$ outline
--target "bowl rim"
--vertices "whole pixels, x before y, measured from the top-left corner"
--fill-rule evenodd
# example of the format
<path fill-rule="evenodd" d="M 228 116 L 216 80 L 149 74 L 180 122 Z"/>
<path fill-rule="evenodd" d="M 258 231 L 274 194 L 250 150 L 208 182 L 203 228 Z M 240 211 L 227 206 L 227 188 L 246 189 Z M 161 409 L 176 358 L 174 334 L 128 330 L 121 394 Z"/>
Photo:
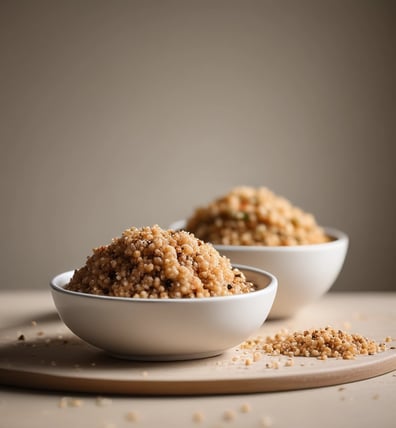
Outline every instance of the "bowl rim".
<path fill-rule="evenodd" d="M 272 274 L 262 269 L 250 266 L 238 264 L 232 264 L 232 266 L 241 270 L 245 270 L 266 276 L 269 280 L 268 285 L 252 292 L 225 296 L 218 296 L 194 298 L 138 298 L 111 296 L 98 295 L 74 291 L 65 289 L 66 283 L 62 285 L 57 284 L 62 280 L 62 277 L 71 277 L 75 271 L 73 270 L 63 272 L 58 274 L 51 279 L 49 284 L 52 291 L 58 293 L 79 298 L 93 299 L 100 301 L 113 301 L 134 303 L 157 304 L 166 304 L 179 303 L 183 302 L 183 304 L 201 304 L 209 302 L 223 301 L 226 300 L 247 299 L 254 295 L 254 296 L 266 294 L 269 295 L 277 291 L 277 278 Z"/>
<path fill-rule="evenodd" d="M 332 240 L 324 243 L 309 244 L 286 246 L 277 246 L 255 245 L 238 245 L 212 244 L 217 250 L 222 251 L 226 250 L 229 251 L 238 251 L 247 252 L 251 251 L 270 252 L 293 252 L 305 250 L 316 250 L 322 248 L 343 245 L 348 245 L 349 241 L 348 235 L 344 232 L 333 227 L 323 226 L 322 228 Z M 177 230 L 182 230 L 186 223 L 185 219 L 173 222 L 169 227 L 170 229 Z"/>

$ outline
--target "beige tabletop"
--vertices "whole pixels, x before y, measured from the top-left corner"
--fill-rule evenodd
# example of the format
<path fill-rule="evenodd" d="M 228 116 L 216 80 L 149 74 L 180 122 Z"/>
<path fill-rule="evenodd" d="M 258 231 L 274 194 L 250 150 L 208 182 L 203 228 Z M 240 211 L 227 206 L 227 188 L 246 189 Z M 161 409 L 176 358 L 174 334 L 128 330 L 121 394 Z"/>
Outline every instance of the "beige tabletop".
<path fill-rule="evenodd" d="M 38 344 L 45 344 L 47 339 L 42 327 L 53 321 L 64 337 L 73 337 L 56 317 L 55 309 L 48 291 L 35 292 L 19 291 L 0 293 L 0 370 L 0 423 L 1 428 L 67 427 L 76 426 L 101 428 L 144 427 L 317 427 L 347 426 L 352 427 L 394 427 L 396 419 L 396 371 L 389 371 L 389 362 L 395 355 L 394 350 L 396 335 L 396 293 L 330 293 L 315 304 L 303 310 L 292 319 L 266 322 L 260 331 L 260 335 L 271 334 L 284 328 L 295 330 L 324 327 L 328 325 L 380 341 L 391 338 L 387 345 L 389 349 L 381 355 L 362 357 L 350 362 L 350 372 L 355 371 L 365 379 L 347 383 L 340 377 L 336 378 L 335 385 L 324 387 L 244 394 L 213 394 L 182 396 L 166 396 L 89 392 L 82 393 L 75 390 L 34 389 L 3 385 L 11 381 L 5 375 L 8 369 L 19 372 L 18 383 L 23 385 L 24 371 L 34 367 L 33 361 L 23 361 L 29 355 L 18 340 L 22 334 L 27 340 L 34 335 Z M 186 365 L 186 376 L 196 371 L 207 377 L 207 370 L 213 370 L 213 376 L 226 376 L 226 370 L 245 371 L 243 377 L 256 379 L 264 360 L 249 367 L 237 367 L 240 362 L 233 364 L 233 350 L 223 356 Z M 348 362 L 334 359 L 320 362 L 311 358 L 304 358 L 305 374 L 309 374 L 308 365 L 331 373 L 332 367 L 345 367 L 341 373 L 348 373 Z M 265 377 L 282 379 L 297 371 L 297 367 L 289 368 L 282 364 L 266 370 Z M 55 361 L 49 358 L 41 361 L 44 374 L 59 373 L 60 368 Z M 172 377 L 177 366 L 162 366 L 169 371 L 161 375 L 162 367 L 157 365 L 158 376 Z M 152 382 L 151 371 L 142 366 L 141 375 Z M 380 370 L 374 366 L 386 362 L 384 368 L 385 374 L 377 375 Z M 73 367 L 75 373 L 85 374 L 84 367 Z M 359 365 L 366 366 L 365 370 L 361 370 Z M 114 377 L 119 376 L 114 369 Z M 31 357 L 39 355 L 36 351 Z"/>

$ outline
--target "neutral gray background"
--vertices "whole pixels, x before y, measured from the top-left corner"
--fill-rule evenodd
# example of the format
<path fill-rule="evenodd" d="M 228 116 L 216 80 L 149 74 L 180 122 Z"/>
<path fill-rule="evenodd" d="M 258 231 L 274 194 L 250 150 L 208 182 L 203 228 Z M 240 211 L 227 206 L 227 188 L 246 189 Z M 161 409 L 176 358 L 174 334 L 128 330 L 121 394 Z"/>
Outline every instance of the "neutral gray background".
<path fill-rule="evenodd" d="M 129 227 L 158 224 L 164 227 L 237 185 L 265 185 L 316 216 L 321 224 L 340 228 L 350 235 L 351 245 L 344 269 L 332 290 L 395 290 L 395 151 L 396 1 L 166 1 L 0 1 L 0 135 L 1 149 L 0 167 L 1 227 L 0 254 L 1 288 L 46 287 L 53 274 L 81 266 L 93 247 L 106 243 Z"/>

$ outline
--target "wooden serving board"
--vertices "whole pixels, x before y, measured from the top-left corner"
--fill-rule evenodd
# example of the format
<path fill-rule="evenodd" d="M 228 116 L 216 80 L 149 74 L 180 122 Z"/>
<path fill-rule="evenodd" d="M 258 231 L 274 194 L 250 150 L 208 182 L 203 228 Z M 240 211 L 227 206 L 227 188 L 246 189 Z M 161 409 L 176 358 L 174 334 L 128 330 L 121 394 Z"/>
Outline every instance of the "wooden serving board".
<path fill-rule="evenodd" d="M 275 357 L 262 354 L 258 361 L 254 361 L 251 352 L 236 347 L 219 356 L 200 360 L 172 362 L 138 362 L 116 359 L 80 340 L 70 332 L 53 312 L 41 318 L 36 322 L 25 322 L 24 326 L 18 325 L 2 330 L 0 342 L 0 383 L 6 385 L 43 389 L 93 393 L 100 394 L 109 393 L 143 395 L 192 395 L 249 393 L 290 390 L 327 386 L 361 380 L 383 374 L 396 369 L 396 349 L 390 349 L 372 356 L 361 356 L 353 360 L 328 359 L 323 361 L 314 358 L 294 357 L 292 366 L 288 366 L 288 356 Z M 286 325 L 281 322 L 266 322 L 257 335 L 272 334 Z M 295 322 L 301 328 L 311 328 L 303 318 Z M 370 330 L 375 332 L 375 320 L 370 321 Z M 370 337 L 378 341 L 383 341 L 386 333 L 381 337 Z M 365 334 L 365 332 L 354 328 L 355 333 Z M 388 348 L 394 348 L 395 342 L 390 342 Z M 360 325 L 364 328 L 365 322 Z"/>

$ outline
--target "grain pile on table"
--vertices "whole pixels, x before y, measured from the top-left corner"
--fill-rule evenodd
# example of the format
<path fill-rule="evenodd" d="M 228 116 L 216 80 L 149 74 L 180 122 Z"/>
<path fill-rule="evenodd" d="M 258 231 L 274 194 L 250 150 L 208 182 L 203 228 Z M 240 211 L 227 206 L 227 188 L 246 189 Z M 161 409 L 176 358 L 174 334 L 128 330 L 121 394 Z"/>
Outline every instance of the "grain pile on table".
<path fill-rule="evenodd" d="M 226 296 L 250 292 L 255 290 L 254 285 L 247 281 L 243 273 L 232 266 L 229 259 L 219 254 L 212 244 L 203 242 L 192 234 L 185 231 L 163 230 L 157 224 L 151 227 L 133 228 L 125 230 L 120 238 L 114 238 L 110 244 L 94 249 L 92 255 L 88 257 L 85 265 L 76 271 L 66 288 L 73 291 L 92 294 L 121 297 L 146 298 L 196 298 L 216 296 Z"/>
<path fill-rule="evenodd" d="M 291 202 L 264 187 L 255 188 L 246 186 L 241 186 L 233 189 L 227 194 L 215 200 L 206 206 L 196 209 L 192 216 L 187 220 L 186 229 L 205 241 L 223 245 L 249 245 L 286 246 L 315 244 L 328 242 L 330 239 L 322 228 L 318 225 L 314 216 L 291 204 Z"/>
<path fill-rule="evenodd" d="M 386 349 L 385 343 L 378 344 L 373 340 L 364 337 L 358 334 L 351 334 L 328 326 L 324 328 L 292 332 L 282 331 L 276 334 L 272 337 L 268 336 L 264 338 L 250 339 L 241 344 L 242 349 L 260 350 L 269 355 L 285 355 L 291 357 L 297 356 L 308 357 L 315 357 L 323 360 L 331 357 L 343 359 L 353 359 L 359 355 L 373 355 Z"/>

